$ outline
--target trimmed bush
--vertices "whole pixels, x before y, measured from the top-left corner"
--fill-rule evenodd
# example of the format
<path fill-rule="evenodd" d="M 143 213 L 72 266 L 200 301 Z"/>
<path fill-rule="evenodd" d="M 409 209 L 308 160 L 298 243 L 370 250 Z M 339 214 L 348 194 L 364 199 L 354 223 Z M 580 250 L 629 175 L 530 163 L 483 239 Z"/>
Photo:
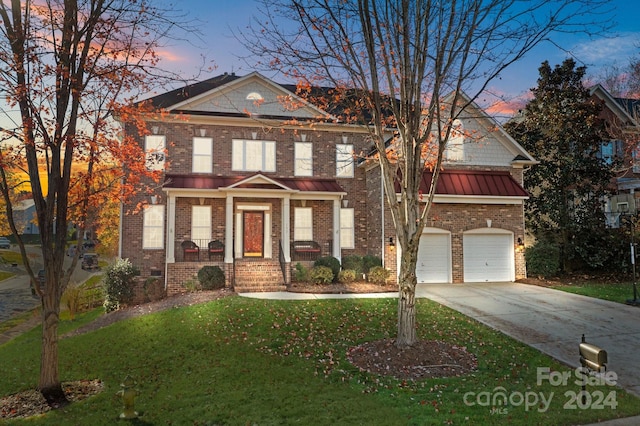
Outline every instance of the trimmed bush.
<path fill-rule="evenodd" d="M 380 257 L 372 255 L 366 255 L 362 257 L 363 265 L 363 271 L 365 274 L 370 272 L 371 268 L 378 266 L 382 267 L 382 260 Z"/>
<path fill-rule="evenodd" d="M 134 294 L 133 283 L 133 278 L 139 274 L 139 270 L 127 259 L 117 259 L 115 262 L 107 267 L 103 279 L 103 283 L 105 291 L 105 297 L 104 306 L 106 311 L 109 312 L 119 309 L 121 304 L 129 303 L 132 299 Z"/>
<path fill-rule="evenodd" d="M 309 269 L 299 262 L 295 264 L 295 271 L 294 278 L 296 282 L 308 282 L 310 279 L 309 273 Z"/>
<path fill-rule="evenodd" d="M 340 261 L 336 258 L 332 256 L 327 256 L 317 259 L 314 263 L 314 267 L 319 266 L 324 266 L 330 268 L 333 274 L 332 282 L 333 280 L 334 282 L 337 278 L 341 268 Z"/>
<path fill-rule="evenodd" d="M 219 289 L 224 288 L 225 284 L 225 275 L 220 267 L 208 265 L 201 268 L 198 272 L 197 276 L 203 290 L 208 290 Z"/>
<path fill-rule="evenodd" d="M 314 266 L 309 272 L 311 282 L 315 284 L 328 284 L 332 282 L 334 276 L 332 271 L 330 267 L 324 266 Z"/>
<path fill-rule="evenodd" d="M 360 274 L 364 273 L 364 265 L 362 256 L 356 255 L 350 255 L 342 257 L 342 270 L 353 270 L 356 274 Z"/>
<path fill-rule="evenodd" d="M 351 269 L 344 269 L 339 272 L 338 277 L 338 281 L 341 283 L 351 283 L 355 281 L 356 279 L 357 274 L 355 270 Z"/>
<path fill-rule="evenodd" d="M 556 275 L 560 269 L 560 249 L 558 245 L 548 241 L 539 240 L 536 244 L 526 249 L 525 255 L 528 274 L 543 277 L 551 277 Z"/>
<path fill-rule="evenodd" d="M 373 266 L 369 271 L 367 278 L 368 281 L 374 283 L 383 285 L 389 277 L 390 273 L 387 269 L 381 266 Z"/>

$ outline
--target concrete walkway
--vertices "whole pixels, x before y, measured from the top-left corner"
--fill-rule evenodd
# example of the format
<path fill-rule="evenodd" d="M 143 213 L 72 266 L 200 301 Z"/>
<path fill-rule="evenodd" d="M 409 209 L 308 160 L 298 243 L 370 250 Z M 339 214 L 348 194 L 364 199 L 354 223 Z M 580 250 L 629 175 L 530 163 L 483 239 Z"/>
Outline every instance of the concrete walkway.
<path fill-rule="evenodd" d="M 629 392 L 640 396 L 640 308 L 568 293 L 538 286 L 515 283 L 474 283 L 470 284 L 419 284 L 416 290 L 416 297 L 428 298 L 460 312 L 539 350 L 572 367 L 580 367 L 579 346 L 583 333 L 587 342 L 606 350 L 608 354 L 607 371 L 617 373 L 617 384 Z M 339 298 L 386 297 L 397 297 L 397 293 L 381 293 L 370 295 L 355 294 L 351 295 L 316 295 L 280 292 L 276 293 L 264 293 L 240 294 L 247 297 L 293 300 Z M 617 426 L 640 425 L 640 416 L 603 422 L 598 425 Z"/>

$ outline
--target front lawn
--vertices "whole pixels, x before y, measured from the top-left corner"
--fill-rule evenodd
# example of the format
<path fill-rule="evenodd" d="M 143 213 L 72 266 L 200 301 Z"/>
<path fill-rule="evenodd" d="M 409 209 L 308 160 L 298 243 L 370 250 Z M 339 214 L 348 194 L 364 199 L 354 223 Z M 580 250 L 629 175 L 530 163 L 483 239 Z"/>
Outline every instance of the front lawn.
<path fill-rule="evenodd" d="M 140 393 L 135 404 L 142 417 L 132 424 L 219 425 L 279 425 L 296 424 L 331 425 L 338 424 L 417 425 L 468 424 L 473 425 L 570 425 L 640 414 L 640 400 L 612 386 L 588 386 L 590 403 L 582 407 L 574 397 L 580 390 L 573 371 L 542 354 L 435 302 L 424 299 L 417 300 L 418 331 L 421 338 L 444 341 L 464 347 L 478 357 L 478 370 L 461 377 L 410 382 L 361 372 L 349 363 L 345 355 L 350 348 L 362 342 L 395 336 L 397 303 L 395 299 L 365 299 L 302 301 L 270 301 L 232 296 L 209 303 L 171 310 L 119 322 L 98 331 L 60 340 L 60 371 L 63 382 L 97 378 L 104 382 L 105 389 L 100 395 L 30 420 L 11 420 L 8 424 L 51 425 L 114 425 L 123 407 L 115 395 L 127 374 L 137 380 Z M 37 385 L 40 337 L 38 328 L 0 347 L 0 395 L 8 395 Z M 62 334 L 80 325 L 97 311 L 61 323 Z M 548 373 L 557 378 L 560 371 L 571 376 L 565 385 L 551 386 Z M 500 405 L 505 396 L 508 405 Z"/>
<path fill-rule="evenodd" d="M 633 299 L 633 287 L 631 282 L 597 282 L 591 282 L 571 283 L 551 286 L 551 288 L 568 292 L 587 296 L 620 303 L 624 303 L 629 299 Z M 640 290 L 638 283 L 636 289 Z"/>

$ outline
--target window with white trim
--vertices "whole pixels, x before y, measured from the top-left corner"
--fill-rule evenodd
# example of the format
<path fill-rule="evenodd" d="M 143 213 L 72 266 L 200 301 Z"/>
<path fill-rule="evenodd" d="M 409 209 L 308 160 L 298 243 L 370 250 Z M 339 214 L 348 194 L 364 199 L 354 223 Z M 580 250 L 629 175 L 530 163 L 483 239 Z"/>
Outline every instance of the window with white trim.
<path fill-rule="evenodd" d="M 464 161 L 464 129 L 462 121 L 456 118 L 453 122 L 449 138 L 444 154 L 445 159 L 448 161 Z"/>
<path fill-rule="evenodd" d="M 212 166 L 213 162 L 212 153 L 212 144 L 213 146 L 212 138 L 204 137 L 193 137 L 192 171 L 194 173 L 212 173 Z"/>
<path fill-rule="evenodd" d="M 295 142 L 294 147 L 294 172 L 295 176 L 313 176 L 313 162 L 312 143 L 308 142 Z"/>
<path fill-rule="evenodd" d="M 149 205 L 144 208 L 143 215 L 143 249 L 164 249 L 164 205 Z"/>
<path fill-rule="evenodd" d="M 294 241 L 309 241 L 313 240 L 313 228 L 312 207 L 296 207 L 294 210 Z"/>
<path fill-rule="evenodd" d="M 194 205 L 192 208 L 191 233 L 191 238 L 198 246 L 203 247 L 211 241 L 211 206 L 206 206 Z"/>
<path fill-rule="evenodd" d="M 340 208 L 340 247 L 344 249 L 351 249 L 355 248 L 355 238 L 354 215 L 354 208 Z"/>
<path fill-rule="evenodd" d="M 353 153 L 354 149 L 352 144 L 336 144 L 336 177 L 343 177 L 345 178 L 354 176 L 354 162 Z"/>
<path fill-rule="evenodd" d="M 145 144 L 146 166 L 148 170 L 154 171 L 163 170 L 165 166 L 165 158 L 166 140 L 164 135 L 147 135 L 145 138 Z"/>
<path fill-rule="evenodd" d="M 276 146 L 275 141 L 249 140 L 234 139 L 232 143 L 232 170 L 237 171 L 251 171 L 276 172 Z"/>

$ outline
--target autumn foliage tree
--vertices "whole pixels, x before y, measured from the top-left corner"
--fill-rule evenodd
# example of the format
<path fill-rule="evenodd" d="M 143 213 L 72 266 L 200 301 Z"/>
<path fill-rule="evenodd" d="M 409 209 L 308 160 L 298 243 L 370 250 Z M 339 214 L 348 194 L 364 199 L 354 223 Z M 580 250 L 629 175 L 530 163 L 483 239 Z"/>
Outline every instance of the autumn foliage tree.
<path fill-rule="evenodd" d="M 341 111 L 338 120 L 365 124 L 376 149 L 376 157 L 383 175 L 384 187 L 400 247 L 398 323 L 396 345 L 402 348 L 416 343 L 415 305 L 416 267 L 419 240 L 432 203 L 445 149 L 455 120 L 504 70 L 557 31 L 599 30 L 597 14 L 607 1 L 573 0 L 550 1 L 468 0 L 452 1 L 406 0 L 265 0 L 253 26 L 242 34 L 245 45 L 266 69 L 276 70 L 299 82 L 300 94 L 313 96 L 313 87 L 322 86 L 335 87 L 334 96 L 323 100 L 332 111 Z M 426 168 L 434 172 L 429 193 L 419 193 L 419 183 Z M 400 199 L 396 200 L 396 183 L 400 188 Z M 395 133 L 390 142 L 389 130 Z"/>
<path fill-rule="evenodd" d="M 171 9 L 159 9 L 147 1 L 113 0 L 13 0 L 0 2 L 0 87 L 4 95 L 2 135 L 4 141 L 0 147 L 0 188 L 7 207 L 9 222 L 42 305 L 42 341 L 39 389 L 50 405 L 56 407 L 68 403 L 59 379 L 58 362 L 58 328 L 60 300 L 78 260 L 77 255 L 69 268 L 64 266 L 66 237 L 71 218 L 82 229 L 87 223 L 90 214 L 98 208 L 106 191 L 121 200 L 141 189 L 137 184 L 150 174 L 144 166 L 144 154 L 136 143 L 119 139 L 114 115 L 134 122 L 138 113 L 128 106 L 137 95 L 152 90 L 152 84 L 162 84 L 157 68 L 159 43 L 184 19 Z M 34 266 L 26 255 L 25 246 L 13 220 L 10 187 L 7 171 L 15 167 L 21 168 L 28 174 L 41 238 L 46 282 L 42 288 L 34 277 Z M 127 183 L 117 191 L 108 192 L 125 177 Z"/>

